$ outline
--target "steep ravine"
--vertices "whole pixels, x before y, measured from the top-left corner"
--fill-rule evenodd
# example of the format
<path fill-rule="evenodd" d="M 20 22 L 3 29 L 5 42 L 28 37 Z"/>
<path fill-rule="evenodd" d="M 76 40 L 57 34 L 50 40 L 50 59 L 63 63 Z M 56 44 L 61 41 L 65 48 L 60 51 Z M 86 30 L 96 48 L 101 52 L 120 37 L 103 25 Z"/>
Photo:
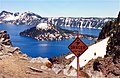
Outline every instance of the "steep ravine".
<path fill-rule="evenodd" d="M 109 36 L 110 36 L 110 40 L 109 38 L 107 48 L 106 54 L 104 58 L 100 58 L 100 57 L 96 59 L 89 62 L 84 68 L 86 70 L 91 68 L 94 69 L 90 71 L 102 72 L 105 78 L 120 78 L 120 11 L 118 15 L 118 16 L 114 22 L 110 22 L 112 21 L 106 23 L 103 28 L 102 31 L 101 31 L 99 36 L 98 39 L 99 40 L 103 39 Z"/>

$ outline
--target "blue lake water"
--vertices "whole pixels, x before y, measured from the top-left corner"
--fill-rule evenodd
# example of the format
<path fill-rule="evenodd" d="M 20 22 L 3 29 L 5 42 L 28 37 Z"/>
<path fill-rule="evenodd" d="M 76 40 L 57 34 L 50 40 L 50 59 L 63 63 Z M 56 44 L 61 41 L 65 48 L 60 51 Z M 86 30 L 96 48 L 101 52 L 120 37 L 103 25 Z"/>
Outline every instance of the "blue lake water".
<path fill-rule="evenodd" d="M 65 54 L 69 52 L 71 51 L 67 48 L 68 46 L 74 39 L 65 40 L 59 41 L 40 41 L 27 37 L 19 36 L 19 33 L 24 30 L 32 27 L 34 26 L 18 25 L 4 24 L 0 23 L 0 30 L 6 30 L 10 36 L 10 38 L 14 47 L 20 47 L 21 51 L 32 57 L 48 57 L 48 58 L 61 55 Z M 97 29 L 93 29 L 83 28 L 83 29 L 72 27 L 73 28 L 69 27 L 63 27 L 63 28 L 71 30 L 79 30 L 81 34 L 86 34 L 98 36 L 100 31 L 102 30 Z M 90 42 L 94 42 L 94 40 L 92 40 L 82 39 L 84 43 L 85 42 L 87 44 L 92 43 Z"/>

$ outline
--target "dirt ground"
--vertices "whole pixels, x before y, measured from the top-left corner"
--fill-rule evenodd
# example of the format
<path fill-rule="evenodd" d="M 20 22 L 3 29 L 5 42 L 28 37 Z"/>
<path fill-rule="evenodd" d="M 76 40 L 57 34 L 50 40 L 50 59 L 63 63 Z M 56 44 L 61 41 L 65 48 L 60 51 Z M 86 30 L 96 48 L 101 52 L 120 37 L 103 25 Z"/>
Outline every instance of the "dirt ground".
<path fill-rule="evenodd" d="M 11 56 L 9 57 L 8 57 L 4 59 L 0 59 L 0 78 L 77 78 L 75 77 L 68 77 L 62 74 L 63 73 L 57 74 L 55 74 L 51 69 L 47 70 L 43 70 L 40 68 L 42 64 L 38 63 L 40 64 L 36 63 L 31 63 L 27 61 L 29 60 L 25 60 L 15 56 Z M 34 71 L 29 68 L 31 67 L 36 68 L 40 70 L 41 71 Z"/>

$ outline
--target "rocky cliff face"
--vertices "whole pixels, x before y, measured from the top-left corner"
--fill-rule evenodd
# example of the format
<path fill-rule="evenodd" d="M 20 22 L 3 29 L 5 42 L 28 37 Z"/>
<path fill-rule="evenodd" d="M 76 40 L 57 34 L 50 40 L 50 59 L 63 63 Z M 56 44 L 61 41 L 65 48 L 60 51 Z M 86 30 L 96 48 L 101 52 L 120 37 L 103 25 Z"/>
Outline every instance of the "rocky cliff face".
<path fill-rule="evenodd" d="M 119 13 L 118 17 L 114 22 L 110 22 L 112 21 L 106 23 L 101 32 L 98 38 L 98 40 L 103 39 L 109 36 L 110 36 L 110 39 L 108 43 L 107 50 L 107 55 L 109 56 L 110 55 L 111 56 L 115 56 L 116 54 L 114 55 L 114 53 L 116 53 L 118 51 L 120 51 L 119 49 L 120 47 L 119 48 L 120 44 L 120 13 Z M 119 55 L 119 53 L 117 53 L 117 55 Z M 112 54 L 113 54 L 113 55 L 112 55 Z"/>
<path fill-rule="evenodd" d="M 108 36 L 110 36 L 110 38 L 108 42 L 107 49 L 106 53 L 107 53 L 105 57 L 106 58 L 100 58 L 96 59 L 93 65 L 94 70 L 100 71 L 103 72 L 104 75 L 108 78 L 119 78 L 120 76 L 120 11 L 118 17 L 114 22 L 107 22 L 103 28 L 99 36 L 98 40 L 106 38 Z"/>
<path fill-rule="evenodd" d="M 40 15 L 30 12 L 18 13 L 20 12 L 14 13 L 9 12 L 5 11 L 2 11 L 0 14 L 0 22 L 13 24 L 22 25 L 20 24 L 32 25 L 36 25 L 40 23 L 49 22 L 50 22 L 56 26 L 67 26 L 74 27 L 89 28 L 99 28 L 101 29 L 104 23 L 108 21 L 112 21 L 115 19 L 113 18 L 108 18 L 110 17 L 106 18 L 92 17 L 87 18 L 79 17 L 74 18 L 76 17 L 55 17 L 57 18 L 53 17 L 55 18 L 51 17 L 41 17 Z"/>
<path fill-rule="evenodd" d="M 3 44 L 8 46 L 12 46 L 12 43 L 11 43 L 9 35 L 8 36 L 7 31 L 0 30 L 0 44 Z"/>
<path fill-rule="evenodd" d="M 12 42 L 11 44 L 10 38 L 6 31 L 2 30 L 0 30 L 0 59 L 6 58 L 13 55 L 14 54 L 21 54 L 21 52 L 19 48 L 17 47 L 12 47 Z"/>
<path fill-rule="evenodd" d="M 115 19 L 111 18 L 103 18 L 91 17 L 87 18 L 81 17 L 73 18 L 75 17 L 61 17 L 57 18 L 50 18 L 51 20 L 50 21 L 54 24 L 56 25 L 54 26 L 66 26 L 75 27 L 88 28 L 102 28 L 103 24 L 107 21 L 112 21 Z"/>

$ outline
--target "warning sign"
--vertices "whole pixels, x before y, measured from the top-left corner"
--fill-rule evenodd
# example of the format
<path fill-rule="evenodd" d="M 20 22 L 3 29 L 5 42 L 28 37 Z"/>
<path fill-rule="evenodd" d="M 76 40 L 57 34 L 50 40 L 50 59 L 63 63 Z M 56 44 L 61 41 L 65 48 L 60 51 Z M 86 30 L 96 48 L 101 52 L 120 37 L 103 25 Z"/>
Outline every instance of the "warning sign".
<path fill-rule="evenodd" d="M 67 47 L 78 57 L 81 55 L 88 49 L 87 45 L 82 42 L 82 39 L 81 41 L 79 37 L 78 37 Z"/>

